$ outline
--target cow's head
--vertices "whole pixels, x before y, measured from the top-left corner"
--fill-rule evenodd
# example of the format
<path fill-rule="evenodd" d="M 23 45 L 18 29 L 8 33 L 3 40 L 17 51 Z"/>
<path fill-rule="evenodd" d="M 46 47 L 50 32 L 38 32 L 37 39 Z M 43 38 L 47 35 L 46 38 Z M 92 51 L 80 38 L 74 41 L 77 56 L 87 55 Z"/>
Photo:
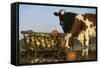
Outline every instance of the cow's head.
<path fill-rule="evenodd" d="M 58 12 L 54 12 L 55 17 L 56 16 L 60 16 L 65 14 L 67 12 L 63 9 L 62 9 Z"/>
<path fill-rule="evenodd" d="M 67 32 L 65 31 L 65 27 L 66 19 L 65 21 L 66 15 L 66 11 L 64 9 L 60 9 L 62 10 L 59 10 L 59 12 L 54 12 L 54 15 L 59 17 L 60 22 L 60 26 L 61 25 L 64 32 Z"/>
<path fill-rule="evenodd" d="M 60 22 L 60 26 L 61 25 L 63 30 L 65 33 L 70 31 L 72 27 L 74 20 L 74 18 L 76 14 L 74 13 L 67 12 L 63 9 L 62 9 L 58 12 L 54 12 L 54 15 L 59 17 Z"/>

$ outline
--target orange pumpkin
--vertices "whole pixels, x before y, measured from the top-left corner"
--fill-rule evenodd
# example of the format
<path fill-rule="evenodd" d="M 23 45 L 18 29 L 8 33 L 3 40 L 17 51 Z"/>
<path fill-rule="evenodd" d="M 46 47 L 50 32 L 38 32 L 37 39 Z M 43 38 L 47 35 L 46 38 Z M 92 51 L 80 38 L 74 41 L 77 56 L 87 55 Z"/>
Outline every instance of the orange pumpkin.
<path fill-rule="evenodd" d="M 66 60 L 69 61 L 74 61 L 76 58 L 76 53 L 74 52 L 68 52 L 66 56 Z"/>

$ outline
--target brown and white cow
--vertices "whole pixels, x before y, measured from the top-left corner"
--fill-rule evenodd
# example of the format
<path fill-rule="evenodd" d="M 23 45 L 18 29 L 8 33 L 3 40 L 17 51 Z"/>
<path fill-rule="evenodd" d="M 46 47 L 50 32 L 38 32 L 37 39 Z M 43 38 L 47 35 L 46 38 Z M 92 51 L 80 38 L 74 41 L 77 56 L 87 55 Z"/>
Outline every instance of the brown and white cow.
<path fill-rule="evenodd" d="M 88 13 L 84 14 L 79 14 L 68 12 L 64 11 L 66 10 L 61 10 L 58 12 L 54 12 L 55 17 L 56 16 L 59 16 L 60 24 L 61 25 L 63 30 L 66 35 L 65 36 L 66 44 L 65 42 L 65 47 L 70 48 L 70 46 L 69 41 L 71 37 L 77 36 L 78 39 L 82 45 L 83 49 L 82 50 L 82 56 L 87 56 L 88 58 L 89 45 L 89 41 L 91 37 L 96 37 L 96 14 L 92 14 Z"/>

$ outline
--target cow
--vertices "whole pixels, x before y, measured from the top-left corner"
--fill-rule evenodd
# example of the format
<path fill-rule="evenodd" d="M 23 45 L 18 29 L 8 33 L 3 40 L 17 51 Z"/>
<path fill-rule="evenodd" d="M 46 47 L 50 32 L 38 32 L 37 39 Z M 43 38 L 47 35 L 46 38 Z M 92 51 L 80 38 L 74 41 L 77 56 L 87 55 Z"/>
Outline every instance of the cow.
<path fill-rule="evenodd" d="M 63 30 L 66 35 L 65 34 L 65 39 L 66 43 L 65 41 L 65 47 L 70 48 L 71 48 L 70 44 L 73 40 L 70 42 L 71 38 L 75 37 L 75 35 L 80 42 L 83 48 L 82 49 L 82 56 L 87 56 L 88 58 L 89 46 L 89 41 L 91 37 L 95 37 L 94 38 L 96 37 L 96 14 L 88 13 L 80 14 L 69 12 L 67 12 L 63 9 L 62 9 L 58 12 L 54 12 L 54 15 L 59 17 L 60 23 L 61 26 Z"/>

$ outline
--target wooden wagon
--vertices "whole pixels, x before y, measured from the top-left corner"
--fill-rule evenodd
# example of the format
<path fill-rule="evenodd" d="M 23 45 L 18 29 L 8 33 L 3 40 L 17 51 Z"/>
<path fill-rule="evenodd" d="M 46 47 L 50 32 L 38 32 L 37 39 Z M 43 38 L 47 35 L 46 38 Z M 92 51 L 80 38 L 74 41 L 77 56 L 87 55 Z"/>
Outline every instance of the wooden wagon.
<path fill-rule="evenodd" d="M 24 47 L 29 55 L 34 56 L 36 58 L 40 56 L 47 57 L 47 56 L 51 56 L 52 58 L 52 56 L 56 58 L 57 59 L 58 59 L 62 56 L 65 56 L 66 55 L 66 51 L 64 47 L 64 34 L 62 33 L 56 33 L 56 31 L 52 31 L 51 33 L 35 32 L 34 32 L 31 30 L 27 31 L 21 31 L 22 35 L 23 33 Z"/>

